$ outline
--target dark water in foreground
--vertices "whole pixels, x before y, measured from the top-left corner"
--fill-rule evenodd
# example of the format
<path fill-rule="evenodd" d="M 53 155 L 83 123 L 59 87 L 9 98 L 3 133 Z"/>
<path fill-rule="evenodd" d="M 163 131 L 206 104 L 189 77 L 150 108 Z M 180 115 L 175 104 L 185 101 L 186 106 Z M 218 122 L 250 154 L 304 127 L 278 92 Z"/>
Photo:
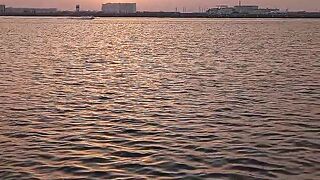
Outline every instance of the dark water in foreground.
<path fill-rule="evenodd" d="M 91 21 L 60 19 L 0 18 L 0 179 L 61 179 L 65 178 L 102 179 L 125 179 L 129 178 L 144 179 L 240 179 L 320 179 L 320 30 L 320 20 L 246 20 L 132 19 L 98 19 Z"/>

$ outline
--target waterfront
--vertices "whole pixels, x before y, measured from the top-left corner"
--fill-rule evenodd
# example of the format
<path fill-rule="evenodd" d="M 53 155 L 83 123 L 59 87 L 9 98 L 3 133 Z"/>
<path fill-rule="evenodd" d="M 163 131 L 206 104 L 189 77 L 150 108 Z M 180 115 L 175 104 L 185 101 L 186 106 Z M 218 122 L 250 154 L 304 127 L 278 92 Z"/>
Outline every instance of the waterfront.
<path fill-rule="evenodd" d="M 171 179 L 201 178 L 214 179 L 320 179 L 320 173 L 320 126 L 319 122 L 320 76 L 320 21 L 315 19 L 232 19 L 197 19 L 99 18 L 92 21 L 85 21 L 59 18 L 0 18 L 0 178 L 25 179 L 35 178 L 44 179 L 82 178 L 97 179 L 125 178 L 150 179 L 160 178 Z"/>

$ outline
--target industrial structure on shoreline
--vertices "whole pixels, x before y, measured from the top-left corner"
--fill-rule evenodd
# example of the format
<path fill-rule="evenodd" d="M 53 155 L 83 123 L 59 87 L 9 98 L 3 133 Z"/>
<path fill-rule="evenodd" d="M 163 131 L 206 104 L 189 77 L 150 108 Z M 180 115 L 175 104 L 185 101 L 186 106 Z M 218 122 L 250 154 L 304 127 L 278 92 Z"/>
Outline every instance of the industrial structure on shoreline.
<path fill-rule="evenodd" d="M 101 11 L 82 11 L 79 4 L 76 5 L 74 11 L 60 11 L 56 8 L 21 8 L 7 7 L 4 5 L 0 5 L 0 16 L 85 16 L 108 17 L 159 17 L 192 18 L 212 18 L 216 17 L 218 18 L 222 17 L 233 18 L 241 17 L 248 18 L 269 18 L 267 17 L 276 18 L 297 17 L 301 18 L 305 17 L 316 18 L 320 18 L 320 12 L 307 12 L 303 11 L 297 12 L 290 12 L 288 11 L 282 12 L 278 9 L 260 8 L 256 5 L 242 5 L 240 0 L 238 6 L 230 7 L 226 5 L 221 5 L 214 8 L 211 8 L 206 11 L 201 10 L 200 12 L 193 13 L 189 13 L 185 11 L 181 13 L 177 11 L 173 12 L 151 12 L 145 11 L 141 12 L 137 11 L 137 3 L 110 3 L 102 4 Z"/>
<path fill-rule="evenodd" d="M 49 14 L 54 14 L 60 12 L 67 12 L 65 11 L 60 11 L 59 12 L 57 8 L 21 8 L 7 7 L 4 5 L 0 5 L 0 15 L 13 15 L 11 14 L 20 15 L 29 15 L 36 14 L 34 15 Z M 102 4 L 101 11 L 101 13 L 110 14 L 133 14 L 137 12 L 137 8 L 136 3 L 105 3 L 107 4 Z M 76 13 L 80 13 L 80 5 L 78 4 L 77 3 L 75 11 Z"/>
<path fill-rule="evenodd" d="M 23 8 L 7 7 L 4 5 L 0 5 L 0 15 L 9 15 L 14 14 L 19 15 L 28 14 L 42 14 L 57 13 L 58 11 L 58 9 L 56 8 Z"/>
<path fill-rule="evenodd" d="M 275 9 L 277 8 L 272 9 L 266 8 L 259 8 L 259 6 L 255 5 L 242 5 L 242 4 L 241 0 L 239 0 L 239 4 L 237 6 L 231 7 L 224 5 L 217 6 L 216 8 L 211 8 L 206 12 L 210 15 L 213 16 L 226 15 L 226 16 L 234 14 L 240 14 L 245 15 L 243 14 L 250 15 L 266 15 L 274 13 L 274 14 L 279 13 L 280 13 L 280 9 Z"/>
<path fill-rule="evenodd" d="M 102 4 L 102 8 L 101 9 L 103 13 L 112 14 L 129 14 L 136 13 L 136 3 L 105 3 L 107 4 Z"/>

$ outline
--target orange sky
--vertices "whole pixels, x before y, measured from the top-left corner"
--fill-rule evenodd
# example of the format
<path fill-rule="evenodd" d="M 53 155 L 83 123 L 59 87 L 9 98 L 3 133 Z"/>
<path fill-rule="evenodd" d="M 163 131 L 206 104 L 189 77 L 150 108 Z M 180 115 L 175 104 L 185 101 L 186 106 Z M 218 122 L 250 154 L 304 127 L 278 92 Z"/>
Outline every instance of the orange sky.
<path fill-rule="evenodd" d="M 138 2 L 138 10 L 142 11 L 145 10 L 153 10 L 174 11 L 176 6 L 180 9 L 186 7 L 190 11 L 197 11 L 200 7 L 205 8 L 212 7 L 217 5 L 222 4 L 234 5 L 238 3 L 238 0 L 0 0 L 0 4 L 4 4 L 8 6 L 21 7 L 56 7 L 60 9 L 67 9 L 69 10 L 74 9 L 75 4 L 80 4 L 82 9 L 99 10 L 102 3 L 111 2 Z M 242 0 L 243 4 L 257 4 L 266 7 L 270 7 L 272 8 L 277 7 L 283 9 L 289 8 L 289 10 L 299 10 L 320 11 L 320 0 Z"/>

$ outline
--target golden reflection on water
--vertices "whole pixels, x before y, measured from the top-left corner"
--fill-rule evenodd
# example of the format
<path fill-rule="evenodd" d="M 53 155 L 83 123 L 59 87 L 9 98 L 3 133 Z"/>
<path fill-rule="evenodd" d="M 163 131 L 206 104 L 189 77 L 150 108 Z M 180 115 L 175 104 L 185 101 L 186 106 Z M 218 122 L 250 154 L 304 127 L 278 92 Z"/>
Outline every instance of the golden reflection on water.
<path fill-rule="evenodd" d="M 0 177 L 24 179 L 34 178 L 45 179 L 69 178 L 104 179 L 126 178 L 151 179 L 160 178 L 255 179 L 317 179 L 319 170 L 315 156 L 319 151 L 318 135 L 319 77 L 318 65 L 320 40 L 318 20 L 261 20 L 155 19 L 116 18 L 87 21 L 47 18 L 0 18 L 0 31 Z"/>

